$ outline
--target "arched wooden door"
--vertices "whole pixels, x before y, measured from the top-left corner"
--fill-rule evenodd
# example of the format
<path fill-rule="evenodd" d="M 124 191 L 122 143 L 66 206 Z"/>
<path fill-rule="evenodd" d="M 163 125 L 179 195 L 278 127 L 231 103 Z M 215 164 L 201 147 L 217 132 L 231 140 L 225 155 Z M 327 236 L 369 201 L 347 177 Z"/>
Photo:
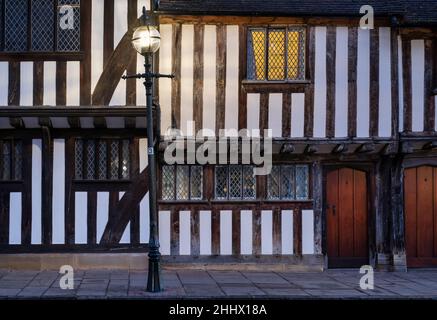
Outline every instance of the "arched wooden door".
<path fill-rule="evenodd" d="M 406 169 L 404 175 L 404 201 L 407 266 L 410 267 L 437 267 L 437 168 L 429 166 L 422 166 L 420 167 Z"/>
<path fill-rule="evenodd" d="M 326 196 L 327 207 L 326 208 L 328 268 L 345 267 L 359 267 L 368 263 L 369 259 L 368 230 L 368 193 L 366 173 L 362 171 L 349 168 L 343 168 L 330 171 L 327 173 Z"/>

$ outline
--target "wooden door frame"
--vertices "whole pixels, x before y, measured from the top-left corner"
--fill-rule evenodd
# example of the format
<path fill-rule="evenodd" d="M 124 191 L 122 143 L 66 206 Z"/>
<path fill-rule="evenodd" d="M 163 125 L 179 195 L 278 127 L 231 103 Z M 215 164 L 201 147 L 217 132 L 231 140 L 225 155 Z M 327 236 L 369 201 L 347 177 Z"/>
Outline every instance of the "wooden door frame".
<path fill-rule="evenodd" d="M 421 268 L 408 266 L 408 254 L 406 250 L 407 246 L 406 231 L 407 230 L 406 225 L 405 195 L 405 170 L 415 168 L 415 169 L 426 166 L 434 168 L 437 168 L 437 154 L 433 153 L 434 154 L 417 154 L 407 155 L 403 160 L 401 166 L 401 180 L 402 178 L 401 187 L 401 191 L 402 203 L 401 208 L 402 218 L 402 222 L 400 225 L 400 229 L 401 229 L 404 247 L 404 254 L 405 264 L 406 268 Z"/>
<path fill-rule="evenodd" d="M 348 168 L 365 172 L 367 184 L 367 195 L 368 217 L 368 245 L 369 263 L 372 267 L 376 265 L 376 244 L 375 240 L 376 228 L 376 200 L 374 201 L 376 195 L 375 172 L 376 174 L 375 164 L 371 162 L 347 162 L 341 163 L 337 162 L 335 163 L 326 163 L 322 164 L 322 221 L 322 253 L 325 257 L 324 261 L 325 269 L 328 269 L 327 235 L 327 214 L 326 210 L 327 196 L 327 176 L 330 171 L 344 168 Z"/>

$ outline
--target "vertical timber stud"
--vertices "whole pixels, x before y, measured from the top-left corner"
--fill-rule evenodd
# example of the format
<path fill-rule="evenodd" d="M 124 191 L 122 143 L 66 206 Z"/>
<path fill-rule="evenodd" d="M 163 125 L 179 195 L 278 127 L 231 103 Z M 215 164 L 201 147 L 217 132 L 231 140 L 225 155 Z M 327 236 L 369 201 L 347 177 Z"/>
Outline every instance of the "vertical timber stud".
<path fill-rule="evenodd" d="M 84 53 L 84 57 L 80 64 L 80 105 L 85 106 L 91 105 L 91 29 L 92 1 L 82 1 L 81 6 L 81 24 L 80 26 L 82 30 L 81 45 L 81 49 Z"/>
<path fill-rule="evenodd" d="M 336 67 L 335 60 L 336 62 L 336 27 L 330 25 L 327 30 L 327 45 L 326 49 L 327 53 L 326 58 L 327 59 L 326 64 L 327 71 L 326 75 L 327 79 L 327 94 L 326 127 L 326 137 L 330 138 L 334 137 L 335 133 L 335 89 Z"/>
<path fill-rule="evenodd" d="M 391 120 L 392 125 L 391 136 L 397 138 L 399 134 L 399 75 L 399 68 L 398 70 L 399 58 L 398 44 L 399 28 L 397 27 L 392 27 L 391 30 L 391 73 L 392 89 L 391 93 L 392 101 L 391 100 L 392 108 L 392 122 Z"/>
<path fill-rule="evenodd" d="M 355 27 L 350 27 L 348 35 L 348 54 L 349 58 L 348 69 L 348 102 L 349 106 L 348 119 L 348 137 L 356 137 L 356 133 L 357 107 L 357 39 L 358 29 Z"/>
<path fill-rule="evenodd" d="M 49 127 L 44 126 L 42 129 L 42 165 L 42 212 L 42 243 L 47 245 L 52 243 L 52 204 L 53 182 L 53 142 L 50 131 Z"/>
<path fill-rule="evenodd" d="M 68 137 L 65 142 L 65 203 L 65 244 L 74 244 L 74 232 L 75 210 L 75 193 L 73 187 L 73 180 L 75 176 L 74 164 L 75 148 L 75 139 L 71 137 Z"/>
<path fill-rule="evenodd" d="M 369 128 L 369 133 L 371 137 L 379 136 L 378 135 L 379 109 L 379 30 L 380 29 L 376 28 L 370 31 L 370 62 L 371 60 L 370 69 L 370 89 Z"/>
<path fill-rule="evenodd" d="M 308 29 L 308 43 L 307 47 L 308 51 L 307 54 L 308 62 L 307 67 L 306 78 L 310 81 L 309 85 L 305 87 L 305 112 L 304 137 L 313 137 L 314 117 L 314 92 L 315 58 L 315 27 L 311 25 Z M 283 135 L 284 136 L 288 137 L 290 134 L 288 130 Z M 289 97 L 286 99 L 291 99 L 290 94 L 283 94 Z M 291 114 L 291 104 L 290 106 L 290 110 L 284 109 Z M 291 121 L 289 121 L 287 129 L 289 128 Z M 286 102 L 292 104 L 288 100 Z"/>
<path fill-rule="evenodd" d="M 323 189 L 322 166 L 319 160 L 313 163 L 313 171 L 312 184 L 313 182 L 312 191 L 312 195 L 314 206 L 313 208 L 314 212 L 314 240 L 315 254 L 322 254 L 322 250 L 323 236 L 322 232 L 323 228 Z"/>
<path fill-rule="evenodd" d="M 216 136 L 219 136 L 220 130 L 225 128 L 225 113 L 226 75 L 226 51 L 227 35 L 226 26 L 220 24 L 217 28 L 217 52 L 216 57 L 217 61 L 216 68 L 216 127 Z"/>
<path fill-rule="evenodd" d="M 433 76 L 435 59 L 433 56 L 437 53 L 433 53 L 433 45 L 434 39 L 425 39 L 425 62 L 427 66 L 425 69 L 425 81 L 424 86 L 425 90 L 424 95 L 424 108 L 425 112 L 424 117 L 424 131 L 433 132 L 435 128 L 435 99 L 433 93 L 432 95 L 434 82 Z"/>
<path fill-rule="evenodd" d="M 376 242 L 376 254 L 377 262 L 376 266 L 380 269 L 387 270 L 391 264 L 390 247 L 390 232 L 391 226 L 390 222 L 391 218 L 390 216 L 391 208 L 391 180 L 390 173 L 392 165 L 392 159 L 383 156 L 378 162 L 376 166 L 376 214 L 375 218 L 376 222 L 375 238 Z"/>
<path fill-rule="evenodd" d="M 396 156 L 391 167 L 391 210 L 392 220 L 391 241 L 392 245 L 391 247 L 394 271 L 405 271 L 406 269 L 405 235 L 404 218 L 403 196 L 404 192 L 403 181 L 402 156 Z"/>
<path fill-rule="evenodd" d="M 204 25 L 196 24 L 194 27 L 194 45 L 193 68 L 194 66 L 193 75 L 193 82 L 194 86 L 193 91 L 193 118 L 195 125 L 194 134 L 203 128 L 203 86 L 204 64 L 203 60 L 204 46 Z"/>
<path fill-rule="evenodd" d="M 246 77 L 246 72 L 247 54 L 246 50 L 247 36 L 247 30 L 246 26 L 240 25 L 239 28 L 239 89 L 239 99 L 238 126 L 238 130 L 247 129 L 247 96 L 246 91 L 242 84 L 243 81 Z"/>
<path fill-rule="evenodd" d="M 136 105 L 136 79 L 128 79 L 126 82 L 126 105 L 131 106 Z M 128 27 L 130 31 L 133 27 L 134 23 L 136 23 L 137 19 L 137 0 L 128 0 Z M 135 74 L 137 71 L 137 59 L 132 59 L 127 68 L 127 74 Z M 129 54 L 137 55 L 135 50 L 131 49 Z"/>
<path fill-rule="evenodd" d="M 22 174 L 24 181 L 22 197 L 22 245 L 30 245 L 31 243 L 32 214 L 32 156 L 23 157 Z M 32 155 L 32 139 L 24 139 L 23 142 L 23 155 Z"/>
<path fill-rule="evenodd" d="M 172 52 L 172 73 L 176 76 L 173 82 L 172 80 L 171 91 L 172 96 L 171 99 L 171 106 L 172 128 L 180 129 L 181 119 L 181 84 L 180 80 L 181 72 L 181 48 L 182 32 L 182 28 L 181 24 L 174 24 L 173 26 L 172 41 L 173 45 Z"/>
<path fill-rule="evenodd" d="M 402 78 L 403 76 L 404 94 L 404 126 L 404 132 L 408 133 L 412 131 L 412 90 L 411 69 L 412 71 L 411 64 L 411 40 L 407 38 L 402 40 L 402 51 L 403 73 Z"/>

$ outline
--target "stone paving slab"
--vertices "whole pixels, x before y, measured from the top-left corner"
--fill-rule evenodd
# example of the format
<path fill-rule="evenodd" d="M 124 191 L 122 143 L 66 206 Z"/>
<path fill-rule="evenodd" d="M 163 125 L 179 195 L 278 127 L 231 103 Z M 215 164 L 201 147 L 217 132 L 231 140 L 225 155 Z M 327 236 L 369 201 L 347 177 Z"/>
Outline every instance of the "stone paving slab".
<path fill-rule="evenodd" d="M 160 293 L 150 293 L 145 291 L 147 283 L 147 272 L 143 271 L 112 270 L 75 270 L 74 290 L 61 290 L 59 283 L 62 275 L 52 271 L 14 271 L 0 270 L 0 299 L 57 299 L 61 298 L 72 299 L 145 299 L 233 298 L 238 299 L 250 298 L 295 299 L 313 299 L 317 298 L 328 299 L 433 299 L 437 300 L 437 271 L 415 271 L 406 273 L 394 272 L 375 272 L 375 290 L 363 290 L 358 286 L 361 276 L 357 270 L 336 270 L 317 273 L 271 272 L 183 270 L 162 270 L 162 282 L 164 286 L 164 291 Z"/>

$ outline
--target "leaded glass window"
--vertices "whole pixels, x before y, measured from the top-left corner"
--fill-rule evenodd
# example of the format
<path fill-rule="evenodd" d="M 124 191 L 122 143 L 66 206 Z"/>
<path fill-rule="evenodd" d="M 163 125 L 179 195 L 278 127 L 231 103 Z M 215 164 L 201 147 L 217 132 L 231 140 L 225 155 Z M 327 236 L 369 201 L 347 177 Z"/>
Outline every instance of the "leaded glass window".
<path fill-rule="evenodd" d="M 228 166 L 215 166 L 215 198 L 218 200 L 252 200 L 256 198 L 256 178 L 254 174 L 253 166 L 232 165 Z"/>
<path fill-rule="evenodd" d="M 22 178 L 22 160 L 23 156 L 22 154 L 23 150 L 22 143 L 20 140 L 0 140 L 0 180 L 5 181 L 20 181 Z"/>
<path fill-rule="evenodd" d="M 97 181 L 102 180 L 128 180 L 130 177 L 130 140 L 124 139 L 75 139 L 75 180 L 82 180 Z"/>
<path fill-rule="evenodd" d="M 163 165 L 161 173 L 161 196 L 162 200 L 199 200 L 203 199 L 203 166 L 175 165 L 177 166 Z"/>
<path fill-rule="evenodd" d="M 0 42 L 0 51 L 11 52 L 80 52 L 80 18 L 81 14 L 80 9 L 80 0 L 0 0 L 0 39 L 4 39 Z"/>
<path fill-rule="evenodd" d="M 297 80 L 305 80 L 305 27 L 290 26 L 288 27 L 258 28 L 251 28 L 248 30 L 247 51 L 247 80 L 274 81 Z"/>
<path fill-rule="evenodd" d="M 267 199 L 272 200 L 309 200 L 309 169 L 308 165 L 274 165 L 270 173 L 267 178 Z"/>

